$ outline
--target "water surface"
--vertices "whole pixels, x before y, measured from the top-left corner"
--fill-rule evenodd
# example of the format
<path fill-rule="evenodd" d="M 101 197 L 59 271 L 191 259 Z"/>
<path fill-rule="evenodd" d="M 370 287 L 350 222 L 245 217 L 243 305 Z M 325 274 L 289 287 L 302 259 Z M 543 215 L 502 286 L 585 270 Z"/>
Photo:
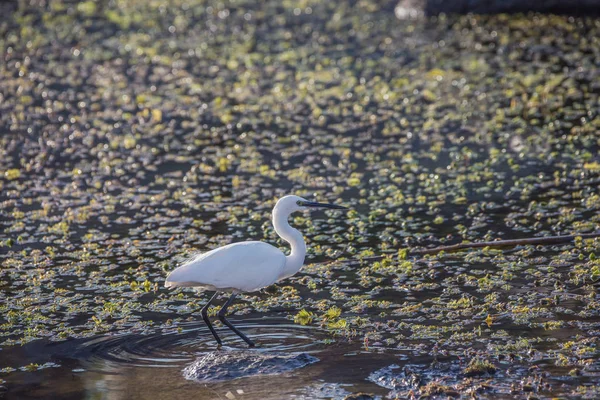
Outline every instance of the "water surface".
<path fill-rule="evenodd" d="M 174 397 L 220 398 L 341 398 L 360 391 L 376 396 L 483 396 L 598 397 L 600 241 L 582 240 L 556 245 L 490 249 L 423 257 L 404 255 L 403 250 L 472 241 L 538 237 L 600 230 L 599 94 L 600 24 L 598 18 L 533 15 L 470 16 L 399 20 L 393 12 L 396 3 L 350 2 L 172 2 L 121 0 L 71 3 L 61 1 L 8 4 L 0 20 L 0 385 L 5 398 L 146 398 L 164 393 Z M 216 348 L 198 313 L 209 294 L 163 288 L 165 275 L 187 257 L 237 240 L 263 240 L 286 249 L 268 221 L 276 198 L 290 193 L 352 207 L 348 214 L 326 211 L 295 215 L 290 221 L 306 236 L 309 252 L 304 269 L 293 278 L 256 293 L 247 294 L 231 307 L 231 319 L 261 346 L 255 351 L 308 354 L 320 361 L 280 374 L 202 383 L 185 379 L 183 369 Z M 227 351 L 246 349 L 235 335 L 223 331 Z M 371 256 L 388 256 L 384 261 L 356 261 Z"/>

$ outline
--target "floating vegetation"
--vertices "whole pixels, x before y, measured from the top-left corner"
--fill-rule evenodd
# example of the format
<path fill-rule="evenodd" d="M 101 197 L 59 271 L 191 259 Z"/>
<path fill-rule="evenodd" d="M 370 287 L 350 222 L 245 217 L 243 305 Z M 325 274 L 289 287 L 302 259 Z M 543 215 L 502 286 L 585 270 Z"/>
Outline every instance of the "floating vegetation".
<path fill-rule="evenodd" d="M 467 376 L 476 376 L 487 375 L 495 373 L 497 369 L 493 364 L 486 360 L 483 360 L 476 358 L 471 360 L 463 372 Z"/>
<path fill-rule="evenodd" d="M 353 208 L 344 222 L 325 211 L 309 219 L 297 214 L 292 221 L 306 236 L 309 254 L 303 272 L 262 292 L 245 294 L 232 308 L 233 318 L 286 317 L 292 323 L 321 330 L 326 339 L 307 342 L 316 349 L 340 349 L 339 361 L 352 352 L 357 362 L 372 354 L 382 361 L 351 382 L 368 386 L 336 393 L 374 392 L 374 398 L 392 392 L 430 396 L 485 394 L 597 397 L 600 239 L 580 236 L 571 242 L 471 249 L 460 253 L 417 254 L 410 251 L 473 242 L 587 234 L 600 230 L 600 88 L 599 84 L 600 24 L 598 18 L 545 15 L 444 16 L 400 22 L 389 8 L 371 2 L 231 2 L 177 1 L 166 7 L 159 1 L 67 2 L 60 1 L 1 4 L 0 39 L 0 310 L 0 385 L 15 393 L 23 375 L 55 377 L 60 369 L 69 380 L 80 365 L 43 367 L 54 361 L 45 345 L 134 332 L 181 332 L 183 324 L 199 320 L 204 297 L 187 290 L 167 291 L 162 285 L 167 272 L 195 253 L 240 240 L 264 240 L 286 248 L 273 232 L 269 214 L 277 198 L 290 192 L 317 200 L 340 202 Z M 410 362 L 403 384 L 379 386 L 364 380 L 370 373 L 395 364 L 400 372 Z M 471 375 L 469 360 L 487 360 L 497 372 Z"/>
<path fill-rule="evenodd" d="M 303 309 L 295 316 L 294 317 L 294 322 L 299 324 L 302 325 L 307 325 L 311 324 L 314 318 L 314 314 L 311 312 L 304 309 Z"/>

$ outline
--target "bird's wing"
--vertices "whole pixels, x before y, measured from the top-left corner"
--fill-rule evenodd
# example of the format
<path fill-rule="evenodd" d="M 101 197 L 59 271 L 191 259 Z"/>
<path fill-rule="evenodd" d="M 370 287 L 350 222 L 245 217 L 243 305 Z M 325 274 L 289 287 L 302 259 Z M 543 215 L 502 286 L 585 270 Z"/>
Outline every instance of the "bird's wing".
<path fill-rule="evenodd" d="M 260 242 L 240 242 L 221 247 L 198 256 L 180 266 L 170 273 L 166 281 L 165 286 L 203 287 L 218 290 L 233 290 L 243 292 L 251 292 L 274 283 L 285 265 L 285 256 L 280 250 L 266 243 Z"/>

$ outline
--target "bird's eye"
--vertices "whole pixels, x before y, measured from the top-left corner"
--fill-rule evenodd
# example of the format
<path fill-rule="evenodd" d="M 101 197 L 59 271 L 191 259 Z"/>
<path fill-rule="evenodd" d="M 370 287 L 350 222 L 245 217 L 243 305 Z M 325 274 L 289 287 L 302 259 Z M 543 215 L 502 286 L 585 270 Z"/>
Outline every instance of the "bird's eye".
<path fill-rule="evenodd" d="M 302 203 L 299 199 L 296 203 L 298 206 L 302 206 Z"/>

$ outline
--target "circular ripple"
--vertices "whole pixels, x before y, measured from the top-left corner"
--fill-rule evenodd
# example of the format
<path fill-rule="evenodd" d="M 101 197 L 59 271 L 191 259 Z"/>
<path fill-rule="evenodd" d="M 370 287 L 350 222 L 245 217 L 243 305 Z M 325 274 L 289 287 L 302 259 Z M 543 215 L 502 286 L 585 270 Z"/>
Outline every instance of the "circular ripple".
<path fill-rule="evenodd" d="M 175 330 L 150 333 L 134 333 L 111 336 L 100 336 L 70 345 L 68 349 L 70 357 L 78 359 L 86 369 L 105 372 L 118 372 L 124 367 L 181 367 L 202 356 L 217 350 L 217 344 L 209 330 L 204 326 L 196 323 L 182 324 Z M 317 353 L 316 345 L 320 341 L 315 335 L 319 329 L 279 323 L 271 320 L 266 325 L 264 318 L 258 323 L 239 324 L 239 328 L 249 335 L 257 345 L 252 351 L 258 353 Z M 217 330 L 224 344 L 222 351 L 248 350 L 248 347 L 244 341 L 225 327 Z"/>

